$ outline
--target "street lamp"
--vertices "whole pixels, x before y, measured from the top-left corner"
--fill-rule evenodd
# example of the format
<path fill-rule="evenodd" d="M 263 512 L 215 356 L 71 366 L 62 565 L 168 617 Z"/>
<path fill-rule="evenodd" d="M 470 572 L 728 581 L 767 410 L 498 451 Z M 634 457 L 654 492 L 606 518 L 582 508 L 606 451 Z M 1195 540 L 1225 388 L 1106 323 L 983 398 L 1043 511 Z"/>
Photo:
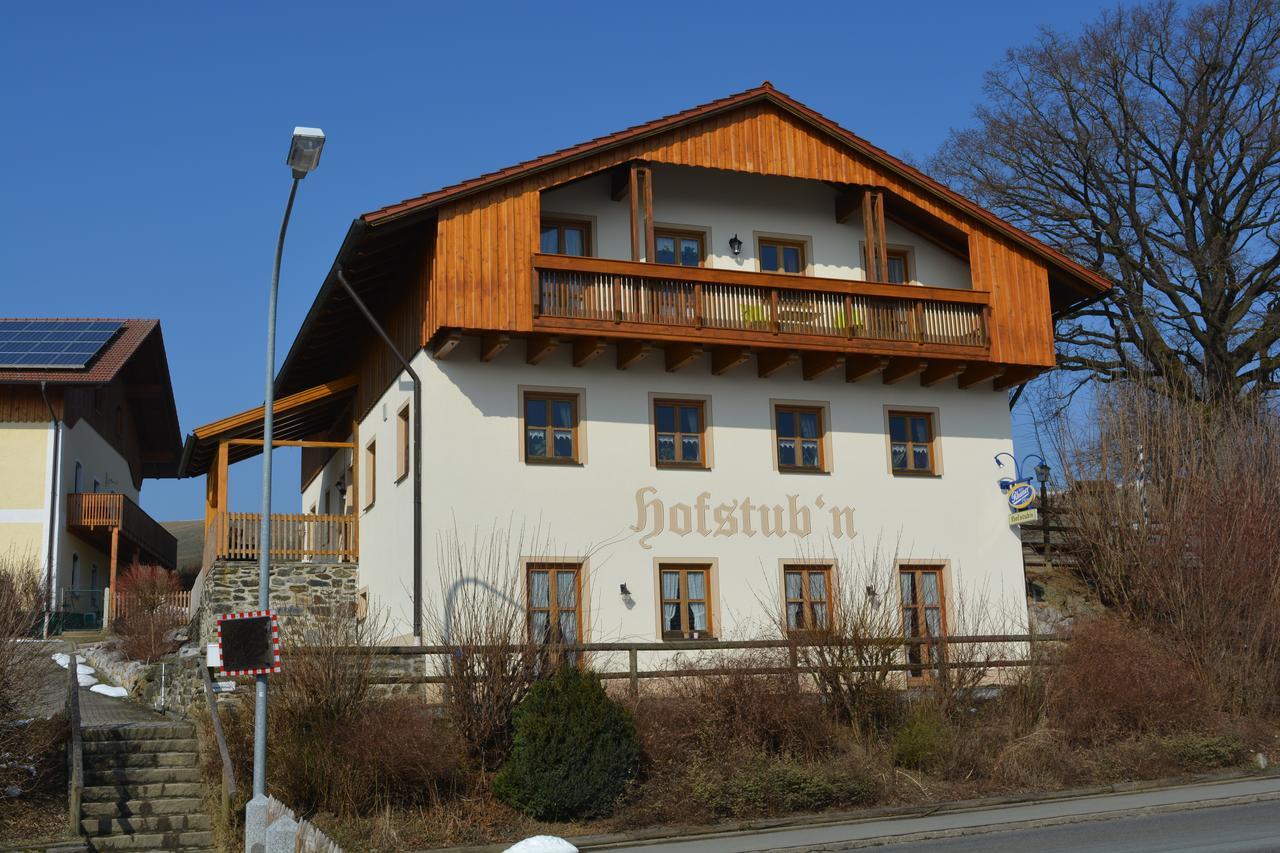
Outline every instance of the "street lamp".
<path fill-rule="evenodd" d="M 291 168 L 293 178 L 277 242 L 268 304 L 263 433 L 263 482 L 259 540 L 259 610 L 269 610 L 269 559 L 271 544 L 271 529 L 270 520 L 272 479 L 274 382 L 277 303 L 280 269 L 285 238 L 299 182 L 318 165 L 325 138 L 323 131 L 317 128 L 295 127 L 286 163 Z M 267 708 L 267 675 L 258 675 L 255 679 L 255 719 L 253 781 L 253 795 L 265 817 L 265 796 Z M 246 818 L 246 849 L 254 850 L 256 838 L 251 839 L 252 822 Z"/>

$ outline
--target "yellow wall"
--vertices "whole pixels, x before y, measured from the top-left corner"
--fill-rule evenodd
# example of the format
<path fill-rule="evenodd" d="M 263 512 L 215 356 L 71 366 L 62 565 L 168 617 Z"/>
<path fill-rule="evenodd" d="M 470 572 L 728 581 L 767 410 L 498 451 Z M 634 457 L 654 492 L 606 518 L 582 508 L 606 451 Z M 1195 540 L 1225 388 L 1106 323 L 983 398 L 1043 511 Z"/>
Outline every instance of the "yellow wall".
<path fill-rule="evenodd" d="M 43 540 L 46 528 L 42 523 L 22 522 L 0 522 L 0 565 L 17 567 L 26 566 L 38 570 L 45 544 Z"/>
<path fill-rule="evenodd" d="M 49 428 L 47 424 L 7 424 L 0 427 L 0 509 L 38 509 L 44 507 L 47 499 L 48 486 L 46 476 L 48 462 L 47 445 L 49 438 Z"/>

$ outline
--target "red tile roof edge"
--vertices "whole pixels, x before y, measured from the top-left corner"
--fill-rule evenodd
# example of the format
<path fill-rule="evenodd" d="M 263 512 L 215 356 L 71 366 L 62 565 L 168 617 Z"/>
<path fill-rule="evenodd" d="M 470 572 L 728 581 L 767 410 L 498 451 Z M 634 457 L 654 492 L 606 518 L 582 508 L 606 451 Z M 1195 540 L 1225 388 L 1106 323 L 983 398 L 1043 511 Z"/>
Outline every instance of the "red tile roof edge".
<path fill-rule="evenodd" d="M 767 81 L 759 86 L 545 155 L 363 214 L 360 219 L 374 225 L 530 174 L 614 146 L 619 145 L 758 100 L 768 100 L 808 121 L 878 163 L 973 216 L 1083 280 L 1099 292 L 1111 289 L 1110 281 L 901 160 L 842 127 L 835 122 L 775 88 Z"/>

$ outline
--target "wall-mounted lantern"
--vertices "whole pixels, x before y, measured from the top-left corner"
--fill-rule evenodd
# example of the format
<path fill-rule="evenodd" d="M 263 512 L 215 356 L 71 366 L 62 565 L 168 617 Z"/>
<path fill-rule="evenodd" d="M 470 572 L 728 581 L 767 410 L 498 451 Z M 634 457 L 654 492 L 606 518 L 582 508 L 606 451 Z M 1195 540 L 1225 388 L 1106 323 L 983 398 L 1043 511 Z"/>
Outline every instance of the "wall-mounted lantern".
<path fill-rule="evenodd" d="M 736 233 L 729 241 L 729 245 L 733 255 L 737 256 L 741 254 L 743 243 Z"/>

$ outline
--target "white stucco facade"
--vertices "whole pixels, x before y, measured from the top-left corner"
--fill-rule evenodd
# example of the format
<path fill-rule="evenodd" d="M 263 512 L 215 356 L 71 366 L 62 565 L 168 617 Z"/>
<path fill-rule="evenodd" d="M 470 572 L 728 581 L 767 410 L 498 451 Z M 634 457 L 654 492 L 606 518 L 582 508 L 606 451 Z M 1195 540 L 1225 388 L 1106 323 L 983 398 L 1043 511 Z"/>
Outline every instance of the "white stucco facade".
<path fill-rule="evenodd" d="M 840 224 L 834 218 L 835 189 L 820 182 L 700 168 L 655 165 L 653 169 L 653 212 L 655 227 L 703 233 L 707 267 L 738 271 L 759 272 L 758 239 L 772 237 L 804 243 L 810 276 L 865 281 L 863 228 L 860 215 Z M 590 221 L 593 233 L 592 254 L 600 258 L 630 260 L 630 208 L 627 200 L 611 201 L 609 174 L 602 174 L 542 193 L 543 217 L 556 215 Z M 972 289 L 968 264 L 919 235 L 890 220 L 886 228 L 887 246 L 908 252 L 911 283 L 954 289 Z M 734 257 L 728 243 L 736 234 L 743 243 L 741 254 Z"/>
<path fill-rule="evenodd" d="M 660 352 L 626 371 L 616 370 L 611 352 L 578 369 L 563 347 L 537 367 L 525 364 L 523 346 L 513 345 L 491 363 L 478 360 L 475 339 L 468 339 L 444 361 L 419 353 L 413 362 L 424 383 L 423 477 L 424 593 L 428 608 L 441 606 L 437 553 L 444 539 L 455 531 L 462 540 L 485 539 L 495 529 L 525 534 L 525 559 L 582 560 L 585 636 L 590 642 L 660 640 L 659 564 L 711 565 L 713 633 L 722 638 L 758 638 L 782 613 L 781 565 L 788 561 L 823 559 L 842 564 L 882 561 L 942 566 L 952 630 L 979 627 L 956 624 L 958 607 L 981 607 L 984 630 L 1024 632 L 1026 614 L 1019 538 L 1007 523 L 1007 507 L 998 489 L 994 454 L 1012 449 L 1007 401 L 988 384 L 960 391 L 954 379 L 926 389 L 913 380 L 887 387 L 877 379 L 847 384 L 839 371 L 805 382 L 797 365 L 762 380 L 746 364 L 722 376 L 711 375 L 706 357 L 676 373 L 665 372 Z M 412 631 L 412 476 L 396 481 L 396 414 L 411 397 L 411 385 L 403 376 L 360 422 L 357 453 L 376 440 L 377 494 L 370 507 L 360 498 L 360 575 L 373 607 L 386 612 L 401 638 Z M 565 390 L 580 395 L 580 465 L 527 464 L 522 458 L 521 389 Z M 710 470 L 662 470 L 653 463 L 652 396 L 697 396 L 706 400 Z M 783 473 L 775 463 L 772 403 L 776 402 L 805 403 L 824 409 L 829 472 Z M 933 413 L 940 473 L 936 476 L 894 476 L 889 466 L 886 413 L 889 407 Z M 303 493 L 303 510 L 311 510 L 347 471 L 345 455 L 339 453 Z M 622 583 L 633 593 L 627 601 L 618 592 Z M 878 593 L 896 597 L 894 586 Z"/>

